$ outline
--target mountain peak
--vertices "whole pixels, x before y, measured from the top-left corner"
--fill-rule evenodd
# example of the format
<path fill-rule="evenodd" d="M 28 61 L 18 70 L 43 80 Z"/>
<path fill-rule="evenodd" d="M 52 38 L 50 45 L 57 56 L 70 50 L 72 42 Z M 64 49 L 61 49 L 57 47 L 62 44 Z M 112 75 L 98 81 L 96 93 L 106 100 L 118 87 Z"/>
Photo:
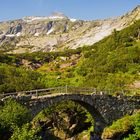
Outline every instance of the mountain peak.
<path fill-rule="evenodd" d="M 69 18 L 62 13 L 60 12 L 54 12 L 49 16 L 32 16 L 24 17 L 23 20 L 27 22 L 31 22 L 36 20 L 40 20 L 53 19 L 67 19 Z"/>
<path fill-rule="evenodd" d="M 139 5 L 135 7 L 132 12 L 134 12 L 139 11 L 140 13 L 140 5 Z"/>
<path fill-rule="evenodd" d="M 132 11 L 127 13 L 126 15 L 130 15 L 129 16 L 134 18 L 135 20 L 139 20 L 140 18 L 140 5 L 139 5 L 135 7 Z M 128 18 L 128 17 L 127 16 L 127 18 Z"/>
<path fill-rule="evenodd" d="M 140 5 L 137 5 L 135 9 L 140 9 Z"/>
<path fill-rule="evenodd" d="M 49 17 L 49 18 L 53 18 L 56 19 L 54 18 L 61 19 L 67 19 L 68 17 L 64 14 L 60 12 L 53 12 Z"/>

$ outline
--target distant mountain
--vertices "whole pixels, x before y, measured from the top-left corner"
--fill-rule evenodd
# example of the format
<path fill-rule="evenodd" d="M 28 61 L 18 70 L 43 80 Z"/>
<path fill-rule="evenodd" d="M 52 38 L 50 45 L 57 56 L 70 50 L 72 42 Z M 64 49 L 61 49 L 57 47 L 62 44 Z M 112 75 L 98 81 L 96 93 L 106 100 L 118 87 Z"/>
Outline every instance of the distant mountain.
<path fill-rule="evenodd" d="M 69 18 L 62 13 L 60 13 L 56 12 L 51 15 L 47 17 L 39 17 L 35 16 L 31 17 L 25 17 L 22 19 L 15 20 L 11 21 L 3 22 L 0 23 L 0 50 L 15 53 L 32 52 L 37 51 L 41 51 L 45 52 L 50 51 L 57 51 L 65 49 L 74 49 L 87 45 L 91 45 L 99 41 L 105 37 L 111 34 L 114 29 L 119 30 L 121 30 L 125 28 L 133 23 L 137 20 L 140 19 L 140 6 L 137 6 L 134 10 L 122 16 L 116 18 L 112 18 L 103 20 L 98 20 L 90 21 L 78 20 L 70 18 Z"/>
<path fill-rule="evenodd" d="M 58 19 L 56 20 L 61 19 L 67 19 L 69 18 L 62 13 L 58 12 L 53 12 L 50 16 L 46 17 L 37 16 L 25 17 L 21 20 L 25 20 L 23 21 L 27 22 L 39 21 L 46 20 L 53 20 Z"/>

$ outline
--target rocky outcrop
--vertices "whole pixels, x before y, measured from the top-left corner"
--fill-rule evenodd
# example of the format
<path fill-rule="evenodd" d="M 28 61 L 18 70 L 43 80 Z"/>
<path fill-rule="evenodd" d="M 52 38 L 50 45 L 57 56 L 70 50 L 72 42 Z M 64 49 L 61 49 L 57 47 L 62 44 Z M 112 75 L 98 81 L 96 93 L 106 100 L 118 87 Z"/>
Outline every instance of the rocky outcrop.
<path fill-rule="evenodd" d="M 140 19 L 140 6 L 138 6 L 132 11 L 120 17 L 107 19 L 106 20 L 86 21 L 71 19 L 61 13 L 53 13 L 51 16 L 47 17 L 26 17 L 22 19 L 0 23 L 0 44 L 1 46 L 4 42 L 5 44 L 5 39 L 10 38 L 18 39 L 18 42 L 15 42 L 16 48 L 15 46 L 16 50 L 11 51 L 14 53 L 18 52 L 19 53 L 20 46 L 35 46 L 31 48 L 26 48 L 29 52 L 40 51 L 55 51 L 62 50 L 66 48 L 71 49 L 75 49 L 79 47 L 81 47 L 85 45 L 91 45 L 97 42 L 107 36 L 111 34 L 114 29 L 119 30 L 123 29 L 135 22 L 136 20 Z M 14 42 L 14 40 L 11 41 Z"/>
<path fill-rule="evenodd" d="M 3 33 L 0 29 L 0 35 L 3 34 Z"/>
<path fill-rule="evenodd" d="M 18 25 L 10 27 L 7 32 L 6 35 L 10 34 L 14 34 L 15 35 L 20 32 L 22 31 L 22 25 L 19 23 Z"/>
<path fill-rule="evenodd" d="M 2 43 L 6 38 L 5 34 L 4 36 L 3 34 L 0 38 L 0 43 Z"/>

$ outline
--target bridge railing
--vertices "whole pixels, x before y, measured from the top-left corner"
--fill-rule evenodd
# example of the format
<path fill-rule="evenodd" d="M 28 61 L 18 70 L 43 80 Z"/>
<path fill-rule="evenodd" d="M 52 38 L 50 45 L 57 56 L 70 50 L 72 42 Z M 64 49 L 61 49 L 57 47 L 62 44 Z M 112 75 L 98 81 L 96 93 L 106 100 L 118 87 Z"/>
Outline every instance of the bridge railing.
<path fill-rule="evenodd" d="M 111 94 L 115 91 L 107 90 L 103 91 L 95 89 L 95 88 L 76 87 L 68 86 L 67 85 L 65 86 L 58 87 L 52 88 L 40 89 L 25 91 L 16 92 L 10 93 L 6 93 L 0 94 L 0 99 L 2 99 L 6 97 L 10 97 L 25 96 L 38 96 L 36 97 L 40 96 L 54 94 L 60 93 L 67 94 L 74 94 L 72 93 L 77 94 L 101 94 L 99 95 L 107 94 Z M 124 95 L 125 91 L 117 91 L 117 94 L 120 95 L 120 94 Z"/>
<path fill-rule="evenodd" d="M 84 88 L 74 87 L 66 86 L 62 86 L 60 87 L 50 88 L 44 89 L 40 89 L 25 91 L 16 92 L 10 93 L 6 93 L 0 94 L 0 97 L 1 99 L 7 97 L 23 96 L 40 96 L 54 94 L 60 93 L 69 94 L 75 93 L 79 94 L 83 94 L 96 93 L 96 90 L 93 88 Z"/>

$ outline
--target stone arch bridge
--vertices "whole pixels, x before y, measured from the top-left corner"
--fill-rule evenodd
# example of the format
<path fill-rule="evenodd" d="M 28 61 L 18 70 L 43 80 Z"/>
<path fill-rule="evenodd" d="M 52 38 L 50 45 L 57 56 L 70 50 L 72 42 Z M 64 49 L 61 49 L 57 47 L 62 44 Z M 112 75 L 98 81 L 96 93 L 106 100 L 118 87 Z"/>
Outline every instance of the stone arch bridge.
<path fill-rule="evenodd" d="M 34 118 L 34 116 L 35 116 L 42 110 L 59 102 L 69 100 L 75 101 L 84 107 L 90 112 L 93 117 L 95 122 L 94 127 L 94 134 L 100 136 L 104 128 L 108 125 L 109 125 L 114 121 L 118 119 L 127 114 L 132 114 L 135 110 L 140 109 L 140 96 L 123 96 L 123 94 L 119 94 L 118 96 L 112 96 L 108 94 L 110 92 L 106 91 L 96 91 L 95 89 L 91 88 L 81 88 L 69 87 L 65 86 L 67 87 L 62 87 L 43 89 L 35 90 L 12 93 L 3 94 L 3 98 L 0 99 L 3 101 L 7 99 L 7 98 L 11 97 L 15 99 L 21 103 L 27 106 L 31 112 Z"/>

